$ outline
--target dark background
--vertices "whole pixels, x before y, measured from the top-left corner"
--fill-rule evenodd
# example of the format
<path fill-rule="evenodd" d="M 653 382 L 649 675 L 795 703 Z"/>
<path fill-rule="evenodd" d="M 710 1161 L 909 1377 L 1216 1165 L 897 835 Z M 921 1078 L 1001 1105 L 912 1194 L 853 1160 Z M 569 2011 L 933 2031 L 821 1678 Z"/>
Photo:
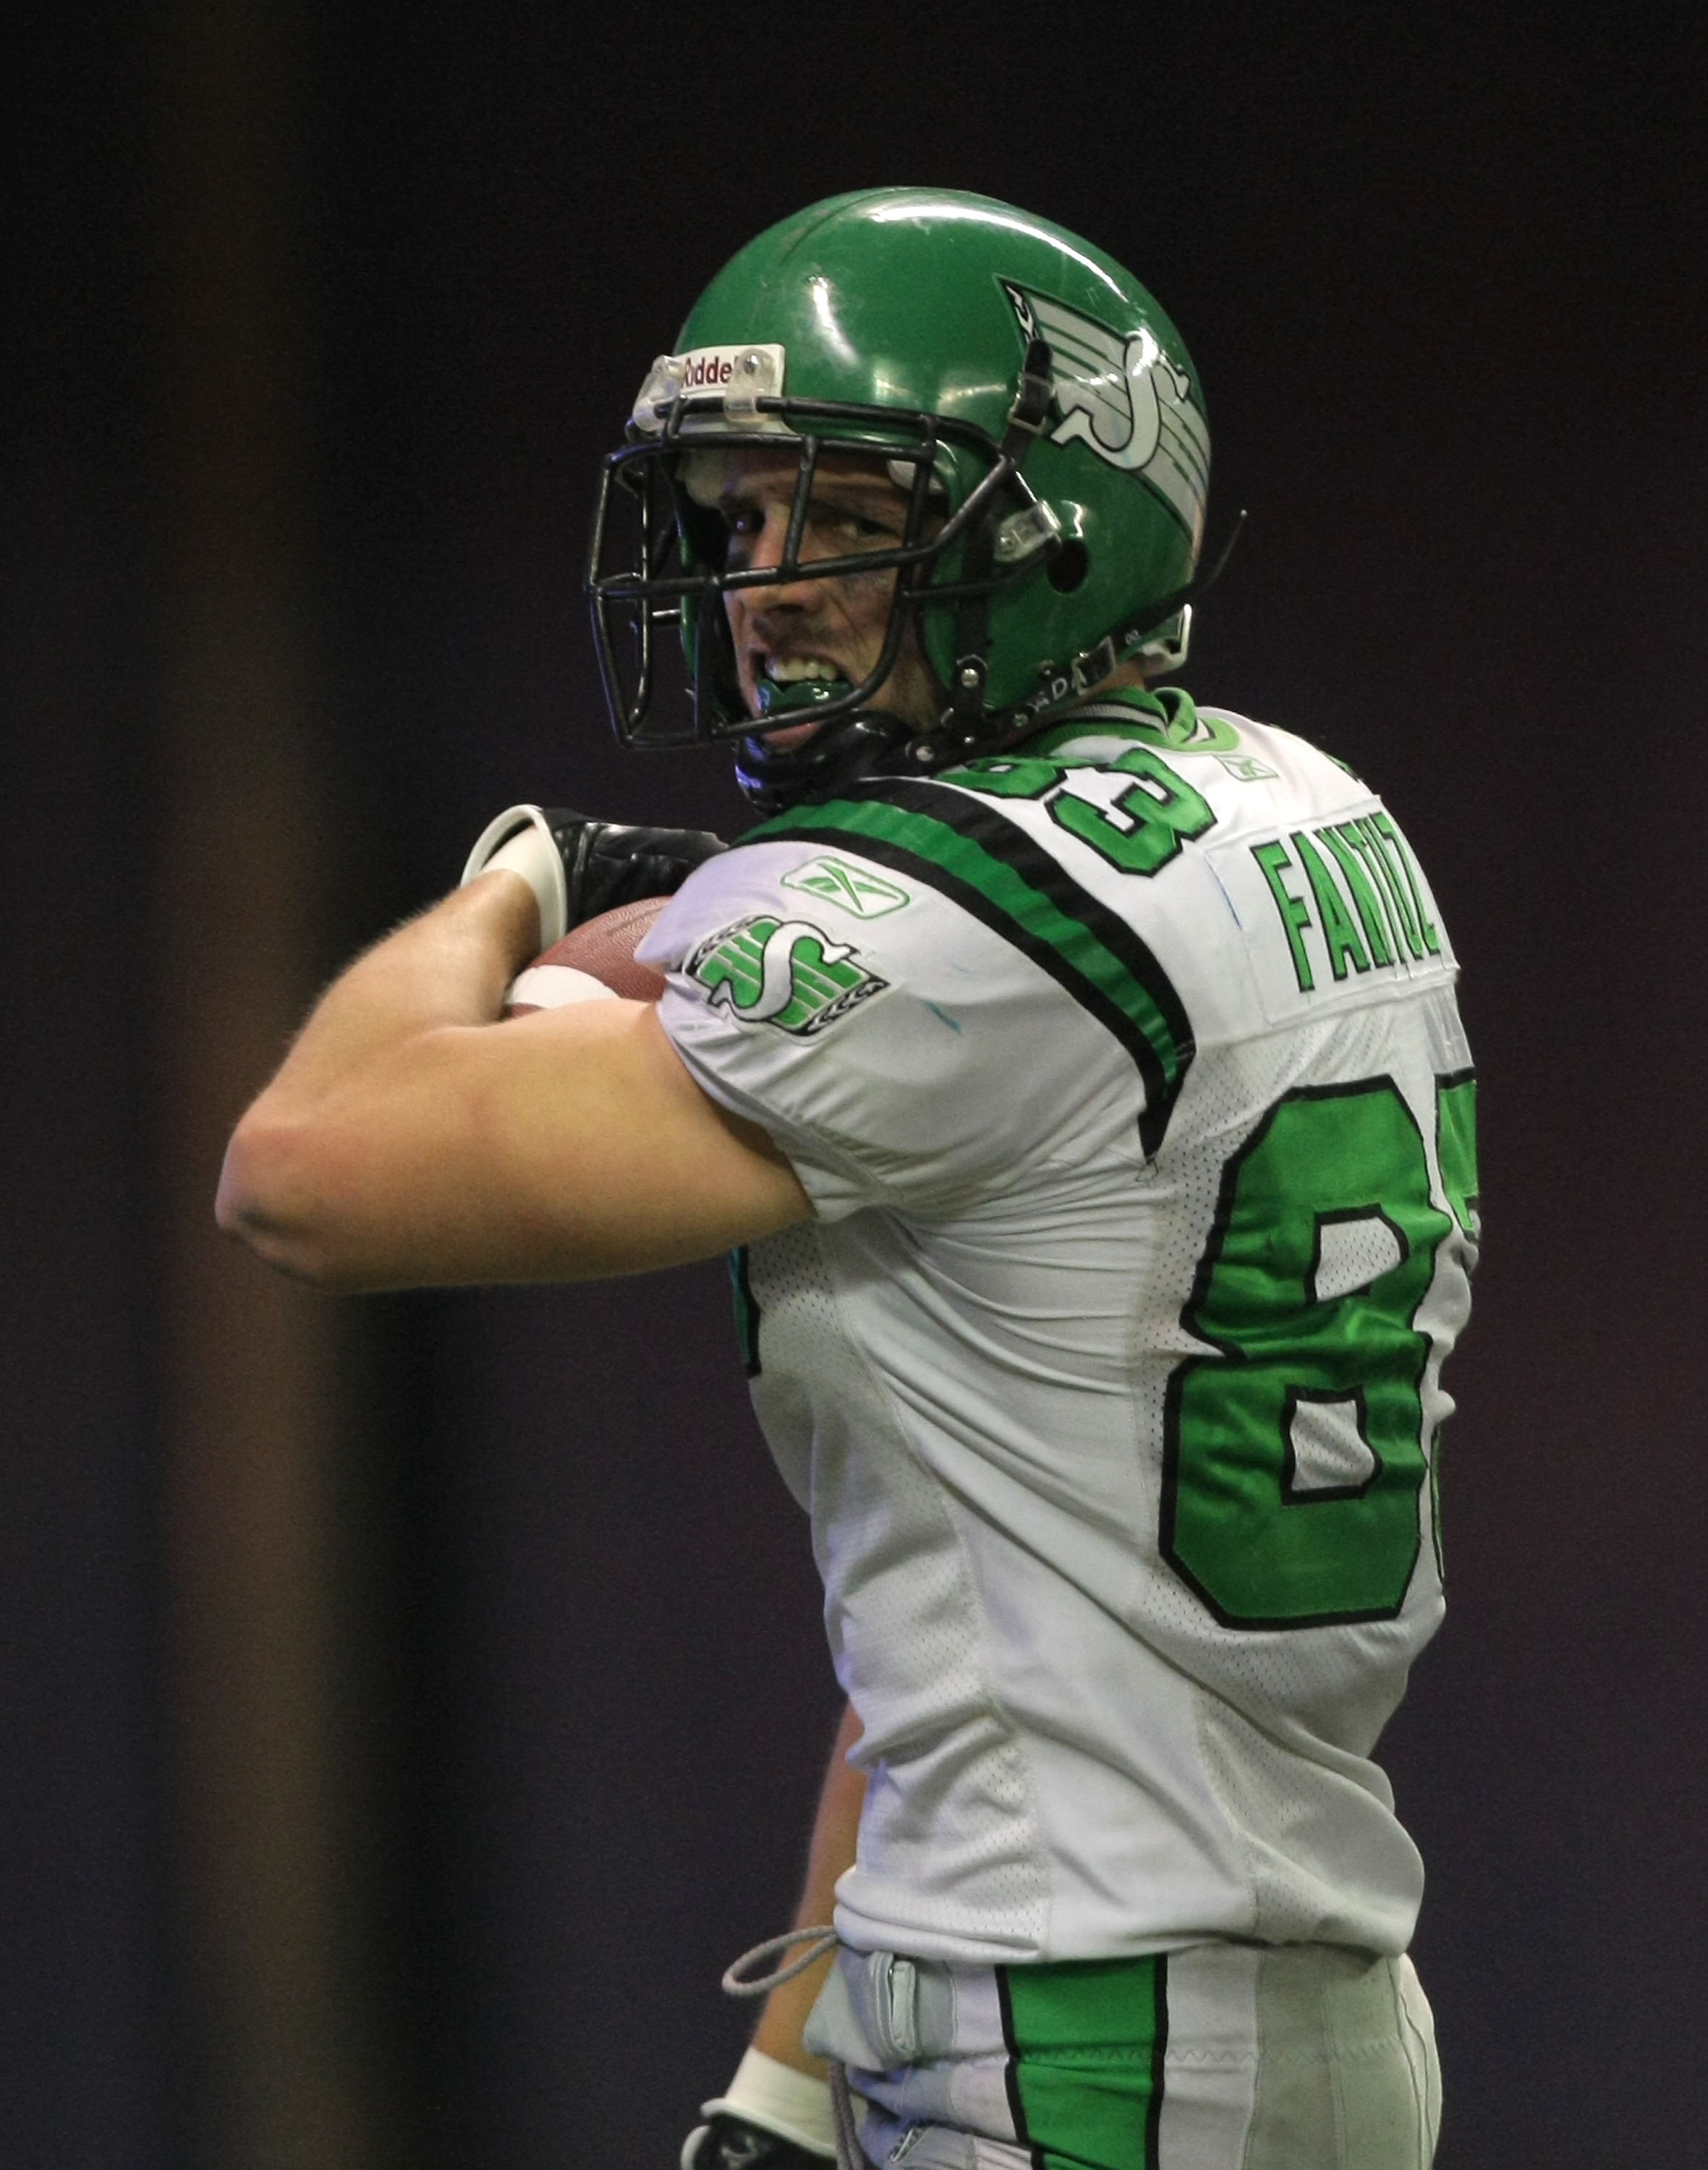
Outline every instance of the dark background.
<path fill-rule="evenodd" d="M 595 463 L 700 286 L 750 232 L 817 195 L 897 179 L 1003 195 L 1084 232 L 1139 271 L 1186 332 L 1216 431 L 1212 526 L 1248 505 L 1250 527 L 1200 624 L 1191 689 L 1317 738 L 1384 790 L 1444 900 L 1482 1073 L 1486 1262 L 1447 1458 L 1450 1621 L 1388 1737 L 1387 1763 L 1432 1877 L 1416 1950 L 1438 2015 L 1448 2087 L 1443 2170 L 1689 2166 L 1702 2157 L 1702 1048 L 1704 284 L 1708 207 L 1691 10 L 974 10 L 412 8 L 209 1 L 40 13 L 5 70 L 13 269 L 5 294 L 5 1271 L 0 1341 L 0 2162 L 27 2170 L 670 2163 L 697 2100 L 724 2082 L 744 2029 L 715 1986 L 724 1960 L 784 1921 L 833 1708 L 804 1535 L 752 1430 L 716 1268 L 603 1288 L 328 1302 L 283 1292 L 206 1232 L 220 1136 L 336 959 L 450 882 L 489 814 L 519 797 L 729 827 L 741 814 L 717 757 L 645 762 L 608 744 L 576 585 Z"/>

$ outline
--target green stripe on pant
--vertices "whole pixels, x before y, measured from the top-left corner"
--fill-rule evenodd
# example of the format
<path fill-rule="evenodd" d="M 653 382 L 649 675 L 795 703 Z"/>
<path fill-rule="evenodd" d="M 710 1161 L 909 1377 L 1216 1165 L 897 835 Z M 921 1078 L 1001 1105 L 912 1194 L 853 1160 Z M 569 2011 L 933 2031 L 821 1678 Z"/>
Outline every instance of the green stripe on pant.
<path fill-rule="evenodd" d="M 1167 1959 L 1156 1958 L 998 1969 L 999 1987 L 1009 2060 L 1008 2087 L 1017 2135 L 1041 2170 L 1159 2170 L 1158 2141 L 1167 2036 Z"/>

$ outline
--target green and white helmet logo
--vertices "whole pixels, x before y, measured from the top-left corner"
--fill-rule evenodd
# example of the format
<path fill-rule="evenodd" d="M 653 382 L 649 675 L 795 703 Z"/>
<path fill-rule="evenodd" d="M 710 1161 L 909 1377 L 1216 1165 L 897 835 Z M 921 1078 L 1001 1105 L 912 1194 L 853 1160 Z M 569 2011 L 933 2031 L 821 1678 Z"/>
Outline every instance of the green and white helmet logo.
<path fill-rule="evenodd" d="M 807 1037 L 822 1031 L 849 1013 L 857 1004 L 885 991 L 889 983 L 862 965 L 853 946 L 835 942 L 823 930 L 803 920 L 779 920 L 774 913 L 754 914 L 706 938 L 686 959 L 686 974 L 706 990 L 711 1006 L 725 1008 L 743 1021 L 768 1024 L 794 1034 Z"/>
<path fill-rule="evenodd" d="M 1191 401 L 1191 381 L 1173 365 L 1148 328 L 1125 338 L 1059 301 L 1004 280 L 1002 283 L 1027 338 L 1043 337 L 1052 349 L 1054 395 L 1063 417 L 1049 435 L 1057 446 L 1079 441 L 1113 468 L 1141 473 L 1175 512 L 1197 546 L 1201 537 L 1208 479 L 1209 451 L 1207 423 Z"/>

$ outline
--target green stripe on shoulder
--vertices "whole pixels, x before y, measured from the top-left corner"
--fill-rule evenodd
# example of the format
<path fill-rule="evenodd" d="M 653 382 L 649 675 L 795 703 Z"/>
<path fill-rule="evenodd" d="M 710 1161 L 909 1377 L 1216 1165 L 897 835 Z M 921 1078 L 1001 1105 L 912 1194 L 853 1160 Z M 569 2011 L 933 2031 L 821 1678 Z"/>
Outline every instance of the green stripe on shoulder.
<path fill-rule="evenodd" d="M 1155 1150 L 1193 1055 L 1192 1036 L 1184 1007 L 1162 967 L 1130 923 L 1074 882 L 1050 852 L 1016 822 L 976 795 L 940 783 L 898 779 L 875 783 L 865 794 L 794 808 L 746 833 L 742 843 L 794 840 L 839 843 L 896 870 L 911 872 L 971 911 L 1049 972 L 1122 1042 L 1141 1070 L 1148 1096 L 1140 1131 L 1148 1152 Z"/>

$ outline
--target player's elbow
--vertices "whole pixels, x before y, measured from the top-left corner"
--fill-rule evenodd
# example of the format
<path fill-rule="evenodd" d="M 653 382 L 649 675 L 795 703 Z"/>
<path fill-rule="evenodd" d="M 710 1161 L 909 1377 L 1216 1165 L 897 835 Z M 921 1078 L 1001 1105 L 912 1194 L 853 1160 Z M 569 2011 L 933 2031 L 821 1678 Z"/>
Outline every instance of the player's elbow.
<path fill-rule="evenodd" d="M 269 1109 L 264 1099 L 241 1120 L 228 1147 L 215 1203 L 215 1218 L 222 1232 L 246 1246 L 267 1264 L 292 1277 L 336 1293 L 356 1290 L 368 1285 L 354 1256 L 350 1232 L 335 1206 L 337 1188 L 327 1163 L 326 1144 L 313 1125 Z"/>

